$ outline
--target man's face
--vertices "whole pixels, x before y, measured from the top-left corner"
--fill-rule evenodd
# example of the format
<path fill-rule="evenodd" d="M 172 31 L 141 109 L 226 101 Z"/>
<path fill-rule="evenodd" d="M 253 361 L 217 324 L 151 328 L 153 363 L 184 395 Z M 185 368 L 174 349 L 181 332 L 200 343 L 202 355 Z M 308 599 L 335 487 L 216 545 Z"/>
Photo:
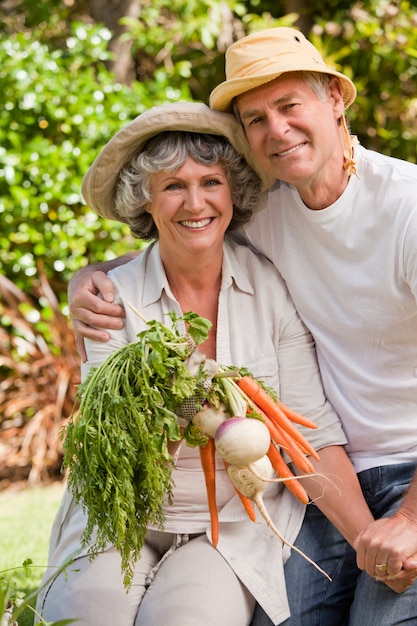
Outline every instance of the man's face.
<path fill-rule="evenodd" d="M 293 184 L 298 187 L 320 179 L 325 170 L 334 168 L 336 159 L 338 168 L 343 162 L 343 155 L 337 121 L 343 113 L 344 108 L 342 95 L 338 82 L 331 78 L 326 100 L 320 100 L 299 74 L 294 72 L 285 74 L 274 80 L 237 97 L 236 103 L 248 140 L 261 167 L 274 177 Z"/>

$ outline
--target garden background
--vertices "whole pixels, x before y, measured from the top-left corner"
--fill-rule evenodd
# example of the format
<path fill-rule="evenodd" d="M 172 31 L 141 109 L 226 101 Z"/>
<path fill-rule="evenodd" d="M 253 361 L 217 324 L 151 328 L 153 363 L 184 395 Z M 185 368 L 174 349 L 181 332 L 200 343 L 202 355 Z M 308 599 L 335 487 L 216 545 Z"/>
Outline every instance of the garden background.
<path fill-rule="evenodd" d="M 84 204 L 80 192 L 81 178 L 105 142 L 129 120 L 153 105 L 180 100 L 207 100 L 211 89 L 224 79 L 224 53 L 229 44 L 244 34 L 275 25 L 298 26 L 334 66 L 355 80 L 359 95 L 348 112 L 352 130 L 366 147 L 415 162 L 417 131 L 417 7 L 406 0 L 373 0 L 366 2 L 307 0 L 82 0 L 4 0 L 0 2 L 0 364 L 0 488 L 19 481 L 35 486 L 60 477 L 61 451 L 60 433 L 73 405 L 79 376 L 79 363 L 67 313 L 67 283 L 74 272 L 85 263 L 112 258 L 141 243 L 131 238 L 125 225 L 100 219 Z"/>

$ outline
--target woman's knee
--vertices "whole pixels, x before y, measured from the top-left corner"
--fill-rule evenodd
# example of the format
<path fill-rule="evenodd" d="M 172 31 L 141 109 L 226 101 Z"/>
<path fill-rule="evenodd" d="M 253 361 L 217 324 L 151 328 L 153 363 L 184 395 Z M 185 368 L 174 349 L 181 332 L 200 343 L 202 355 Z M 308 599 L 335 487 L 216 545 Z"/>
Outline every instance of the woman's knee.
<path fill-rule="evenodd" d="M 208 541 L 206 537 L 202 536 L 192 540 L 177 550 L 164 562 L 146 593 L 138 612 L 135 626 L 147 626 L 160 623 L 166 626 L 196 626 L 218 626 L 223 623 L 232 626 L 249 625 L 255 608 L 255 600 L 242 583 L 222 556 Z"/>
<path fill-rule="evenodd" d="M 87 556 L 77 559 L 53 580 L 45 594 L 42 604 L 38 609 L 45 621 L 56 621 L 62 619 L 77 619 L 81 625 L 99 626 L 132 626 L 140 603 L 145 592 L 145 581 L 147 572 L 153 563 L 152 552 L 145 549 L 144 557 L 146 564 L 141 558 L 141 567 L 136 568 L 131 586 L 128 593 L 123 583 L 120 556 L 115 549 L 109 549 L 92 560 Z"/>

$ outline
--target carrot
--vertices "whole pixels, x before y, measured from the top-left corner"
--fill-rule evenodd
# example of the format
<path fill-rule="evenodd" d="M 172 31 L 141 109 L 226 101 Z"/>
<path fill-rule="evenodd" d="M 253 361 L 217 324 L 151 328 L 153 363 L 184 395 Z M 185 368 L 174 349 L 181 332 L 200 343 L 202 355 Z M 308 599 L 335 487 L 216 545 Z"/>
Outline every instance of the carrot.
<path fill-rule="evenodd" d="M 209 437 L 206 446 L 200 446 L 200 458 L 205 480 L 208 504 L 211 522 L 212 543 L 215 548 L 218 544 L 219 532 L 218 513 L 216 501 L 215 463 L 215 446 L 213 438 Z"/>
<path fill-rule="evenodd" d="M 258 407 L 254 404 L 254 409 L 261 417 L 268 429 L 269 430 L 272 441 L 276 443 L 285 450 L 295 464 L 303 471 L 307 473 L 310 473 L 315 471 L 313 466 L 310 461 L 305 455 L 305 449 L 295 442 L 286 431 L 276 424 Z"/>
<path fill-rule="evenodd" d="M 282 432 L 281 440 L 285 442 L 280 446 L 288 455 L 291 459 L 293 463 L 299 467 L 303 472 L 308 473 L 314 473 L 314 467 L 308 457 L 304 453 L 296 442 L 289 437 L 283 430 Z"/>
<path fill-rule="evenodd" d="M 264 417 L 265 423 L 270 430 L 272 441 L 280 445 L 290 457 L 293 463 L 294 463 L 304 472 L 309 473 L 314 472 L 314 468 L 309 459 L 305 456 L 304 452 L 296 442 L 290 438 L 288 434 L 278 426 L 273 424 L 266 415 Z"/>
<path fill-rule="evenodd" d="M 246 496 L 245 496 L 236 488 L 235 487 L 236 492 L 239 497 L 246 512 L 251 521 L 255 522 L 256 521 L 256 517 L 252 501 Z"/>
<path fill-rule="evenodd" d="M 291 459 L 303 472 L 310 473 L 314 472 L 315 470 L 310 460 L 305 454 L 304 450 L 300 447 L 298 443 L 291 438 L 286 432 L 282 430 L 281 433 L 281 439 L 284 442 L 281 446 L 285 451 Z M 279 427 L 276 427 L 278 431 L 279 431 Z"/>
<path fill-rule="evenodd" d="M 318 454 L 308 441 L 302 434 L 285 415 L 283 412 L 282 415 L 288 421 L 284 421 L 280 426 L 291 438 L 305 453 L 311 455 L 315 459 L 319 461 L 320 459 Z M 278 411 L 282 411 L 279 408 Z"/>
<path fill-rule="evenodd" d="M 272 466 L 278 477 L 283 478 L 288 478 L 289 480 L 285 481 L 285 485 L 302 503 L 306 504 L 310 501 L 308 495 L 304 488 L 295 477 L 286 463 L 280 452 L 272 441 L 267 454 L 271 462 Z"/>
<path fill-rule="evenodd" d="M 253 505 L 252 500 L 246 496 L 245 496 L 233 485 L 236 492 L 247 514 L 251 521 L 255 522 L 256 521 L 256 517 Z M 227 471 L 227 468 L 229 464 L 225 461 L 224 460 L 224 465 Z"/>
<path fill-rule="evenodd" d="M 286 416 L 293 422 L 298 424 L 310 428 L 315 429 L 317 428 L 317 424 L 303 415 L 300 414 L 290 408 L 280 401 L 279 402 L 279 406 Z"/>
<path fill-rule="evenodd" d="M 263 388 L 258 382 L 249 376 L 243 376 L 237 382 L 238 385 L 251 401 L 261 409 L 268 417 L 282 428 L 312 456 L 318 460 L 320 460 L 316 452 L 281 409 L 273 399 Z"/>

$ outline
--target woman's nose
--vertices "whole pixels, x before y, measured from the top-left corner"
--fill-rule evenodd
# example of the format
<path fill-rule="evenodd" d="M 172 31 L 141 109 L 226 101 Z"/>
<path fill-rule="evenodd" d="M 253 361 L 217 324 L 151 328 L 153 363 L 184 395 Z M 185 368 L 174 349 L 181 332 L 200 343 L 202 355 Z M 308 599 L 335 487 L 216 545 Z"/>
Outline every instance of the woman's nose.
<path fill-rule="evenodd" d="M 185 208 L 190 211 L 199 212 L 204 206 L 204 194 L 201 189 L 194 187 L 190 187 L 187 191 L 185 202 Z"/>

